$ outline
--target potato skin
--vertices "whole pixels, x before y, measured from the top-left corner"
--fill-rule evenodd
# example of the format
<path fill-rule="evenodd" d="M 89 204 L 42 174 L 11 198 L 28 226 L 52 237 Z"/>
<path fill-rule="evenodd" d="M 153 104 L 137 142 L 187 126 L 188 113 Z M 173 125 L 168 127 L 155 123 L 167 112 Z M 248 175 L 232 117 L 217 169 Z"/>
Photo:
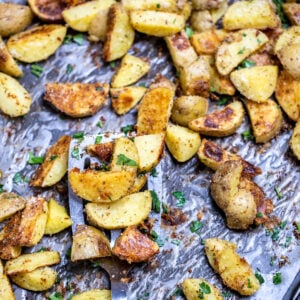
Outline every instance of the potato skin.
<path fill-rule="evenodd" d="M 284 46 L 278 53 L 278 57 L 280 60 L 283 66 L 288 72 L 294 78 L 298 80 L 300 79 L 300 54 L 299 56 L 300 50 L 300 43 L 292 43 L 294 44 Z"/>
<path fill-rule="evenodd" d="M 293 152 L 299 161 L 300 159 L 300 121 L 298 121 L 294 129 L 292 137 L 290 141 L 290 145 Z"/>

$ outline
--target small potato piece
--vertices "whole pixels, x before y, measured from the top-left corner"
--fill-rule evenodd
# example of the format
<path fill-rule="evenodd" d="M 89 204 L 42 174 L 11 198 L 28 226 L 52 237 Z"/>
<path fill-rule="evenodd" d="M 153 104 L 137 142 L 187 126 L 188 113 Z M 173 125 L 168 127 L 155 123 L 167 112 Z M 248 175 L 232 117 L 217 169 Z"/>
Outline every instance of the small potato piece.
<path fill-rule="evenodd" d="M 285 14 L 293 25 L 300 25 L 300 3 L 283 3 L 282 6 L 283 10 Z"/>
<path fill-rule="evenodd" d="M 236 101 L 226 106 L 222 109 L 214 112 L 203 117 L 193 120 L 189 122 L 189 128 L 195 131 L 197 131 L 205 135 L 221 137 L 230 135 L 236 132 L 236 131 L 241 124 L 244 118 L 244 112 L 243 105 L 239 102 Z"/>
<path fill-rule="evenodd" d="M 220 7 L 220 4 L 221 6 L 223 0 L 192 0 L 192 5 L 193 9 L 198 10 L 202 10 L 216 8 Z"/>
<path fill-rule="evenodd" d="M 28 273 L 19 273 L 15 275 L 11 275 L 10 277 L 13 282 L 22 288 L 27 290 L 34 291 L 44 291 L 49 289 L 54 285 L 56 280 L 57 274 L 54 270 L 48 267 L 42 267 L 34 270 Z"/>
<path fill-rule="evenodd" d="M 11 260 L 6 263 L 5 268 L 5 273 L 10 276 L 13 275 L 32 272 L 33 271 L 41 267 L 49 266 L 52 265 L 60 263 L 60 256 L 58 252 L 54 251 L 44 251 L 40 252 L 36 252 L 28 254 L 23 254 L 17 258 Z"/>
<path fill-rule="evenodd" d="M 274 48 L 274 51 L 277 55 L 281 49 L 295 43 L 295 44 L 299 44 L 300 42 L 300 26 L 291 26 L 291 27 L 287 29 L 280 35 L 276 41 Z"/>
<path fill-rule="evenodd" d="M 278 73 L 278 66 L 255 66 L 253 67 L 236 70 L 230 74 L 230 78 L 232 82 L 240 93 L 250 100 L 257 102 L 263 102 L 270 98 L 274 91 L 275 91 Z"/>
<path fill-rule="evenodd" d="M 228 8 L 228 5 L 227 0 L 223 0 L 219 7 L 218 8 L 214 8 L 210 10 L 211 17 L 214 24 L 218 22 L 225 14 Z"/>
<path fill-rule="evenodd" d="M 203 287 L 206 291 L 207 290 L 209 289 L 209 293 L 206 293 L 202 292 L 201 295 L 204 296 L 200 299 L 209 300 L 222 300 L 224 299 L 221 295 L 220 291 L 211 284 L 209 283 L 205 280 L 201 278 L 198 279 L 194 278 L 188 278 L 184 280 L 182 284 L 183 292 L 186 298 L 186 300 L 198 300 L 199 298 L 200 291 L 203 291 Z"/>
<path fill-rule="evenodd" d="M 126 54 L 122 59 L 120 67 L 115 74 L 112 79 L 111 85 L 113 88 L 117 88 L 127 86 L 134 83 L 144 76 L 144 75 L 148 73 L 150 69 L 150 64 L 144 59 L 128 54 Z"/>
<path fill-rule="evenodd" d="M 129 190 L 127 195 L 135 193 L 140 192 L 140 191 L 145 185 L 147 181 L 147 175 L 145 174 L 138 174 L 133 184 Z"/>
<path fill-rule="evenodd" d="M 58 49 L 64 40 L 67 30 L 65 26 L 59 25 L 44 25 L 31 28 L 26 31 L 16 34 L 10 37 L 7 42 L 7 47 L 12 56 L 17 59 L 23 62 L 31 63 L 36 62 L 47 59 L 50 56 Z"/>
<path fill-rule="evenodd" d="M 259 29 L 276 28 L 281 23 L 273 8 L 268 0 L 254 0 L 252 1 L 239 1 L 229 6 L 224 16 L 223 21 L 223 25 L 225 30 L 233 30 L 250 28 Z"/>
<path fill-rule="evenodd" d="M 70 217 L 67 213 L 65 208 L 61 205 L 57 203 L 54 199 L 50 199 L 49 203 L 48 204 L 48 213 L 46 226 L 45 230 L 45 234 L 51 234 L 49 235 L 55 234 L 63 230 L 72 225 L 72 221 Z"/>
<path fill-rule="evenodd" d="M 136 174 L 130 171 L 112 171 L 110 172 L 90 170 L 88 169 L 82 172 L 78 168 L 74 168 L 69 171 L 69 182 L 72 189 L 76 194 L 86 200 L 93 202 L 103 202 L 110 203 L 117 200 L 126 195 L 133 184 L 136 176 Z"/>
<path fill-rule="evenodd" d="M 29 4 L 34 14 L 38 16 L 38 18 L 46 22 L 58 22 L 63 21 L 62 12 L 65 8 L 65 5 L 63 1 L 59 0 L 50 0 L 52 1 L 46 0 L 28 0 L 28 4 Z"/>
<path fill-rule="evenodd" d="M 137 263 L 141 262 L 148 261 L 156 254 L 159 253 L 159 246 L 145 235 L 140 232 L 135 226 L 131 226 L 126 228 L 124 232 L 118 237 L 112 250 L 113 254 L 123 260 L 125 260 L 129 263 Z"/>
<path fill-rule="evenodd" d="M 132 225 L 137 225 L 141 222 L 147 218 L 151 210 L 152 204 L 152 200 L 150 191 L 138 192 L 140 193 L 131 194 L 123 198 L 118 201 L 109 203 L 88 203 L 85 207 L 87 215 L 88 221 L 92 224 L 99 227 L 106 229 L 118 229 L 125 228 Z"/>
<path fill-rule="evenodd" d="M 60 181 L 67 172 L 68 162 L 69 144 L 70 146 L 71 137 L 67 136 L 62 136 L 56 143 L 49 148 L 45 156 L 44 162 L 39 166 L 33 178 L 30 183 L 31 186 L 37 186 L 44 187 L 51 186 L 55 184 Z"/>
<path fill-rule="evenodd" d="M 300 121 L 298 121 L 294 129 L 292 137 L 290 143 L 291 148 L 293 152 L 299 161 L 300 159 Z"/>
<path fill-rule="evenodd" d="M 11 117 L 17 117 L 22 116 L 29 112 L 32 101 L 30 94 L 22 87 L 18 81 L 11 77 L 3 73 L 0 73 L 0 110 L 4 113 Z"/>
<path fill-rule="evenodd" d="M 188 161 L 190 159 L 196 154 L 200 146 L 201 141 L 200 136 L 198 133 L 191 130 L 187 128 L 183 127 L 177 125 L 169 124 L 167 128 L 165 141 L 168 148 L 172 155 L 177 161 L 182 162 Z"/>
<path fill-rule="evenodd" d="M 212 17 L 209 11 L 208 10 L 204 10 L 202 11 L 193 11 L 191 15 L 191 19 L 190 20 L 192 29 L 196 31 L 197 32 L 201 32 L 213 29 L 215 27 L 213 22 Z"/>
<path fill-rule="evenodd" d="M 106 104 L 109 87 L 110 86 L 106 83 L 46 83 L 46 90 L 44 100 L 49 102 L 53 105 L 60 111 L 67 115 L 75 118 L 80 117 L 84 117 L 94 115 L 102 106 Z"/>
<path fill-rule="evenodd" d="M 185 22 L 184 16 L 179 14 L 166 12 L 150 11 L 134 10 L 130 12 L 130 20 L 132 25 L 134 29 L 140 32 L 150 35 L 161 37 L 163 37 L 174 34 L 180 31 L 184 28 Z"/>
<path fill-rule="evenodd" d="M 31 10 L 28 6 L 11 3 L 0 3 L 0 36 L 5 37 L 9 36 L 16 33 L 23 31 L 25 28 L 31 24 L 33 18 L 33 14 Z"/>
<path fill-rule="evenodd" d="M 227 75 L 236 67 L 246 58 L 261 47 L 268 42 L 268 37 L 263 33 L 257 30 L 253 29 L 245 29 L 230 34 L 227 39 L 226 38 L 218 49 L 216 55 L 216 66 L 218 70 L 221 75 Z"/>
<path fill-rule="evenodd" d="M 107 238 L 102 232 L 95 228 L 91 226 L 83 225 L 77 225 L 75 234 L 73 235 L 73 239 L 71 251 L 71 261 L 75 262 L 76 261 L 111 256 L 111 252 L 109 240 Z"/>
<path fill-rule="evenodd" d="M 97 42 L 100 41 L 104 42 L 106 38 L 107 32 L 107 25 L 108 13 L 109 9 L 107 8 L 105 9 L 101 9 L 90 23 L 88 31 L 89 35 L 89 40 L 93 42 Z"/>
<path fill-rule="evenodd" d="M 148 172 L 158 164 L 163 155 L 164 151 L 164 143 L 165 133 L 156 133 L 158 134 L 143 135 L 135 137 L 134 142 L 137 148 L 139 157 L 139 161 L 138 168 L 140 172 Z"/>
<path fill-rule="evenodd" d="M 87 152 L 89 155 L 98 157 L 101 161 L 109 162 L 112 154 L 113 152 L 114 143 L 112 142 L 105 142 L 107 143 L 103 143 L 90 145 L 87 146 Z"/>
<path fill-rule="evenodd" d="M 282 126 L 283 118 L 281 110 L 275 101 L 269 99 L 265 102 L 261 103 L 253 102 L 255 101 L 246 100 L 245 104 L 249 115 L 253 131 L 256 141 L 256 143 L 265 143 L 267 142 L 277 135 L 280 130 Z"/>
<path fill-rule="evenodd" d="M 143 87 L 139 86 L 128 86 L 130 87 L 118 88 L 111 88 L 110 90 L 112 105 L 113 108 L 118 115 L 122 115 L 125 114 L 135 107 L 142 98 L 146 92 L 147 89 Z"/>
<path fill-rule="evenodd" d="M 6 275 L 4 274 L 3 273 L 3 266 L 1 260 L 0 261 L 0 299 L 3 300 L 15 300 L 15 297 L 10 283 Z"/>
<path fill-rule="evenodd" d="M 124 56 L 133 44 L 134 40 L 135 33 L 130 23 L 129 17 L 125 9 L 120 3 L 116 3 L 111 6 L 109 10 L 108 16 L 107 31 L 107 35 L 103 50 L 102 57 L 104 61 L 109 62 L 115 60 Z"/>
<path fill-rule="evenodd" d="M 210 238 L 205 240 L 205 250 L 208 260 L 210 264 L 213 268 L 221 277 L 225 285 L 243 295 L 252 295 L 259 289 L 260 285 L 258 280 L 255 276 L 250 266 L 245 259 L 240 257 L 236 252 L 236 245 L 230 242 L 216 238 Z"/>
<path fill-rule="evenodd" d="M 0 222 L 10 217 L 17 212 L 21 210 L 25 207 L 26 203 L 25 199 L 20 196 L 16 194 L 11 192 L 6 192 L 8 193 L 1 193 L 0 196 Z"/>
<path fill-rule="evenodd" d="M 174 104 L 172 108 L 171 119 L 173 122 L 178 124 L 179 125 L 187 127 L 189 122 L 200 117 L 202 117 L 206 115 L 208 108 L 208 103 L 207 99 L 199 96 L 181 96 L 174 101 Z"/>
<path fill-rule="evenodd" d="M 111 292 L 112 291 L 103 289 L 103 290 L 98 289 L 95 289 L 87 291 L 77 294 L 76 293 L 73 297 L 72 296 L 73 300 L 112 300 Z"/>
<path fill-rule="evenodd" d="M 138 0 L 140 1 L 132 0 L 122 0 L 122 2 L 126 10 L 130 11 L 133 10 L 152 10 L 157 11 L 176 12 L 177 10 L 176 1 L 174 0 L 160 0 L 158 3 L 157 0 Z"/>

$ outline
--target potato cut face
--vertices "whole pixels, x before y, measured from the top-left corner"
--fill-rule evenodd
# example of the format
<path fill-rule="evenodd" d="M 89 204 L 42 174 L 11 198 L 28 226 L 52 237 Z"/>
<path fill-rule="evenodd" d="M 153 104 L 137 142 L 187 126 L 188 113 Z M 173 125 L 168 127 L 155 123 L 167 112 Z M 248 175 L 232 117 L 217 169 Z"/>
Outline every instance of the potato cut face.
<path fill-rule="evenodd" d="M 25 207 L 26 203 L 26 200 L 20 196 L 16 194 L 11 192 L 6 192 L 8 193 L 1 193 L 0 196 L 0 222 L 10 217 L 17 212 L 21 210 Z"/>
<path fill-rule="evenodd" d="M 179 14 L 173 13 L 153 11 L 148 10 L 148 11 L 134 10 L 130 12 L 130 20 L 132 25 L 134 29 L 140 32 L 150 35 L 161 37 L 163 37 L 174 34 L 180 31 L 184 28 L 185 22 L 184 16 Z"/>
<path fill-rule="evenodd" d="M 105 8 L 107 9 L 101 9 L 90 23 L 88 31 L 89 35 L 89 40 L 93 42 L 103 41 L 104 42 L 106 38 L 107 30 L 107 21 L 109 8 Z"/>
<path fill-rule="evenodd" d="M 72 297 L 73 299 L 74 300 L 92 300 L 97 299 L 106 300 L 110 300 L 112 299 L 111 292 L 110 290 L 106 290 L 94 289 L 92 290 L 86 291 L 82 293 L 77 294 Z"/>
<path fill-rule="evenodd" d="M 236 101 L 226 106 L 222 109 L 212 113 L 189 122 L 189 128 L 193 130 L 209 136 L 216 136 L 220 137 L 223 136 L 227 136 L 233 134 L 241 124 L 244 118 L 244 111 L 243 107 L 241 103 Z"/>
<path fill-rule="evenodd" d="M 7 276 L 2 274 L 0 276 L 0 298 L 4 300 L 14 300 L 15 298 L 11 285 Z"/>
<path fill-rule="evenodd" d="M 18 81 L 11 77 L 3 73 L 0 73 L 0 110 L 4 113 L 11 117 L 17 117 L 22 116 L 29 112 L 32 101 L 30 94 L 22 87 Z"/>
<path fill-rule="evenodd" d="M 276 41 L 274 48 L 274 51 L 277 55 L 281 49 L 286 46 L 288 46 L 295 43 L 296 44 L 300 43 L 300 26 L 293 26 L 283 31 L 283 32 L 278 38 Z"/>
<path fill-rule="evenodd" d="M 63 21 L 62 12 L 65 8 L 65 4 L 63 1 L 57 0 L 48 1 L 42 0 L 28 0 L 28 3 L 34 14 L 38 16 L 38 18 L 46 22 L 56 22 Z"/>
<path fill-rule="evenodd" d="M 136 82 L 137 81 L 146 74 L 147 74 L 150 69 L 150 64 L 144 59 L 128 54 L 126 54 L 122 59 L 120 67 L 112 79 L 111 86 L 114 88 L 122 87 L 127 86 Z"/>
<path fill-rule="evenodd" d="M 145 174 L 138 174 L 133 184 L 129 190 L 128 194 L 138 193 L 145 185 L 147 181 L 147 175 Z"/>
<path fill-rule="evenodd" d="M 7 42 L 7 47 L 12 56 L 17 59 L 23 62 L 31 63 L 36 62 L 47 59 L 50 56 L 57 50 L 62 43 L 65 37 L 66 33 L 66 27 L 61 25 L 44 25 L 42 26 L 35 27 L 23 32 L 11 36 Z"/>
<path fill-rule="evenodd" d="M 291 148 L 296 157 L 300 160 L 300 121 L 298 121 L 294 129 L 292 137 L 290 142 Z"/>
<path fill-rule="evenodd" d="M 151 210 L 152 200 L 150 191 L 146 191 L 129 195 L 123 198 L 118 201 L 110 203 L 88 203 L 85 208 L 88 217 L 88 221 L 92 224 L 105 229 L 116 229 L 125 228 L 132 225 L 137 225 L 145 219 L 147 218 Z"/>
<path fill-rule="evenodd" d="M 298 3 L 284 3 L 282 6 L 283 10 L 285 14 L 293 25 L 300 25 L 300 4 Z"/>
<path fill-rule="evenodd" d="M 109 85 L 105 83 L 46 83 L 46 90 L 44 100 L 45 100 L 52 104 L 55 108 L 69 116 L 76 118 L 77 117 L 84 117 L 94 115 L 107 101 L 107 97 L 109 89 Z"/>
<path fill-rule="evenodd" d="M 129 171 L 112 171 L 104 172 L 92 170 L 86 170 L 81 173 L 79 169 L 75 168 L 69 171 L 69 180 L 72 190 L 79 196 L 86 200 L 93 202 L 103 202 L 110 203 L 117 200 L 126 195 L 133 184 L 136 176 L 135 172 Z"/>
<path fill-rule="evenodd" d="M 164 0 L 157 2 L 157 0 L 138 0 L 140 1 L 132 0 L 123 0 L 122 2 L 126 10 L 130 11 L 131 10 L 152 10 L 157 11 L 176 12 L 177 10 L 176 0 Z"/>
<path fill-rule="evenodd" d="M 248 99 L 257 102 L 263 102 L 270 98 L 274 91 L 275 91 L 278 73 L 278 66 L 253 66 L 255 67 L 241 69 L 235 71 L 230 74 L 230 78 L 233 83 L 239 92 L 243 95 Z"/>
<path fill-rule="evenodd" d="M 219 7 L 211 9 L 210 12 L 212 20 L 214 24 L 218 22 L 218 20 L 222 18 L 226 12 L 228 8 L 228 5 L 227 0 L 223 0 L 220 5 Z"/>

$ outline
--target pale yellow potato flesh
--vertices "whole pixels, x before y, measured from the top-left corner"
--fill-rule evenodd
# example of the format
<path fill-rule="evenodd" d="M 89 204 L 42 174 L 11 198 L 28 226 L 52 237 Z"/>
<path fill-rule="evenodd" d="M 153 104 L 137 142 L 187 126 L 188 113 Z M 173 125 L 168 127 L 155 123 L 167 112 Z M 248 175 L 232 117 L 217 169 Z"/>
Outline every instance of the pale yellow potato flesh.
<path fill-rule="evenodd" d="M 95 289 L 87 291 L 75 295 L 71 298 L 73 298 L 73 300 L 112 300 L 111 292 L 110 290 L 106 290 Z"/>
<path fill-rule="evenodd" d="M 132 0 L 122 0 L 122 2 L 126 10 L 130 11 L 133 10 L 152 10 L 157 11 L 176 12 L 177 10 L 176 0 L 160 0 L 159 2 L 156 0 L 138 0 L 140 1 Z"/>
<path fill-rule="evenodd" d="M 8 193 L 1 193 L 0 196 L 0 222 L 10 217 L 16 213 L 24 208 L 26 204 L 26 200 L 20 196 L 16 194 L 11 192 L 6 192 Z"/>
<path fill-rule="evenodd" d="M 283 31 L 283 32 L 278 38 L 274 46 L 274 50 L 275 54 L 278 54 L 281 49 L 286 46 L 288 46 L 295 43 L 300 43 L 300 26 L 291 26 L 291 27 Z"/>
<path fill-rule="evenodd" d="M 221 19 L 224 15 L 226 12 L 228 8 L 228 5 L 227 0 L 223 0 L 221 4 L 218 8 L 214 8 L 210 10 L 210 12 L 213 23 L 217 23 L 219 19 Z"/>
<path fill-rule="evenodd" d="M 1 272 L 0 277 L 0 299 L 3 300 L 15 300 L 15 298 L 11 285 L 7 276 Z M 1 265 L 1 261 L 0 263 Z"/>

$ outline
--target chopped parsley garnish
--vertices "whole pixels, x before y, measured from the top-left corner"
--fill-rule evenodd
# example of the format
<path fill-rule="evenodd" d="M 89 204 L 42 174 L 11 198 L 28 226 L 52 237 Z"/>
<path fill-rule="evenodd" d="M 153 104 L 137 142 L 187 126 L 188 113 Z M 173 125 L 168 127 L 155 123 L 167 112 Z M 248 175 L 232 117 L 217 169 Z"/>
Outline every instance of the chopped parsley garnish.
<path fill-rule="evenodd" d="M 172 294 L 174 296 L 184 296 L 183 291 L 181 288 L 177 287 Z"/>
<path fill-rule="evenodd" d="M 13 180 L 13 182 L 17 184 L 20 183 L 24 182 L 25 181 L 23 176 L 18 172 L 14 175 Z"/>
<path fill-rule="evenodd" d="M 95 140 L 95 144 L 100 144 L 102 140 L 102 136 L 97 136 Z"/>
<path fill-rule="evenodd" d="M 103 123 L 104 122 L 100 121 L 95 125 L 98 127 L 102 129 L 103 127 Z"/>
<path fill-rule="evenodd" d="M 254 62 L 250 60 L 244 60 L 240 65 L 238 68 L 238 69 L 245 68 L 249 68 L 255 66 L 255 62 Z"/>
<path fill-rule="evenodd" d="M 110 62 L 110 66 L 111 68 L 115 68 L 116 67 L 116 63 L 117 62 L 114 61 Z"/>
<path fill-rule="evenodd" d="M 93 263 L 92 266 L 93 267 L 95 268 L 100 267 L 100 263 L 101 262 L 97 261 Z"/>
<path fill-rule="evenodd" d="M 84 39 L 83 34 L 80 33 L 75 35 L 74 34 L 73 38 L 72 38 L 75 43 L 79 45 L 83 45 Z"/>
<path fill-rule="evenodd" d="M 280 229 L 277 227 L 275 227 L 271 236 L 271 238 L 273 241 L 277 241 L 279 238 Z"/>
<path fill-rule="evenodd" d="M 0 184 L 0 193 L 3 193 L 4 191 L 3 184 Z"/>
<path fill-rule="evenodd" d="M 31 165 L 38 164 L 42 164 L 44 161 L 44 156 L 36 156 L 32 153 L 34 152 L 29 152 L 29 158 L 27 162 L 29 162 L 27 163 Z"/>
<path fill-rule="evenodd" d="M 140 85 L 138 86 L 142 87 L 146 87 L 146 83 L 144 82 L 138 84 Z"/>
<path fill-rule="evenodd" d="M 275 258 L 273 255 L 270 259 L 270 266 L 274 266 Z"/>
<path fill-rule="evenodd" d="M 117 159 L 117 163 L 115 164 L 120 165 L 133 166 L 137 166 L 137 163 L 133 160 L 129 158 L 123 154 L 119 154 Z"/>
<path fill-rule="evenodd" d="M 68 248 L 65 255 L 67 259 L 70 259 L 71 257 L 71 248 L 72 247 Z"/>
<path fill-rule="evenodd" d="M 187 34 L 188 38 L 191 38 L 194 33 L 194 31 L 189 27 L 185 27 L 185 33 Z"/>
<path fill-rule="evenodd" d="M 152 201 L 152 210 L 157 213 L 160 213 L 161 209 L 160 210 L 160 205 L 161 203 L 156 192 L 152 190 L 151 192 L 150 190 Z"/>
<path fill-rule="evenodd" d="M 97 86 L 99 87 L 96 87 L 96 91 L 103 91 L 105 89 L 101 86 Z"/>
<path fill-rule="evenodd" d="M 243 48 L 239 50 L 237 54 L 239 54 L 239 55 L 244 53 L 245 49 L 246 50 L 244 46 Z"/>
<path fill-rule="evenodd" d="M 248 35 L 246 33 L 242 33 L 242 36 L 245 37 Z"/>
<path fill-rule="evenodd" d="M 68 75 L 73 71 L 74 67 L 70 64 L 68 64 L 66 70 L 66 74 Z"/>
<path fill-rule="evenodd" d="M 158 9 L 161 7 L 160 3 L 157 3 L 156 5 L 156 9 L 157 7 Z"/>
<path fill-rule="evenodd" d="M 43 252 L 47 250 L 47 248 L 43 246 L 44 247 L 42 247 L 38 250 L 36 251 L 39 252 Z"/>
<path fill-rule="evenodd" d="M 276 6 L 277 13 L 280 18 L 281 21 L 284 28 L 287 28 L 289 25 L 288 21 L 285 16 L 283 10 L 282 6 L 284 1 L 282 0 L 273 0 L 273 1 Z"/>
<path fill-rule="evenodd" d="M 184 205 L 186 201 L 185 197 L 184 196 L 183 192 L 180 191 L 176 191 L 171 194 L 178 200 L 176 204 L 177 207 L 182 208 Z"/>
<path fill-rule="evenodd" d="M 284 229 L 287 224 L 287 221 L 284 221 L 280 223 L 279 226 L 280 229 Z"/>
<path fill-rule="evenodd" d="M 250 140 L 254 140 L 254 136 L 252 134 L 250 130 L 245 130 L 247 131 L 242 132 L 242 134 L 241 134 L 244 141 Z"/>
<path fill-rule="evenodd" d="M 261 41 L 258 37 L 257 39 L 257 43 L 260 44 L 261 44 Z"/>
<path fill-rule="evenodd" d="M 198 221 L 193 221 L 190 227 L 190 231 L 193 233 L 203 228 L 203 223 L 197 220 Z"/>
<path fill-rule="evenodd" d="M 40 66 L 36 64 L 32 64 L 31 67 L 31 73 L 37 77 L 40 77 L 42 74 L 44 70 L 43 67 Z"/>
<path fill-rule="evenodd" d="M 51 300 L 63 300 L 63 299 L 62 295 L 58 292 L 55 292 L 51 294 L 48 299 Z"/>
<path fill-rule="evenodd" d="M 265 232 L 266 236 L 270 236 L 271 232 L 269 229 L 266 229 Z"/>
<path fill-rule="evenodd" d="M 177 246 L 180 245 L 180 240 L 176 239 L 174 239 L 170 242 L 173 244 Z"/>
<path fill-rule="evenodd" d="M 276 195 L 279 200 L 283 198 L 283 196 L 279 191 L 277 187 L 275 187 L 274 190 L 276 194 Z"/>
<path fill-rule="evenodd" d="M 250 288 L 252 287 L 250 278 L 248 278 L 247 281 L 247 287 Z"/>
<path fill-rule="evenodd" d="M 204 282 L 201 282 L 200 286 L 199 284 L 198 297 L 200 299 L 204 299 L 204 294 L 209 294 L 211 293 L 211 289 L 209 285 Z"/>
<path fill-rule="evenodd" d="M 134 125 L 127 125 L 123 127 L 122 126 L 121 130 L 126 136 L 129 132 L 134 131 Z"/>
<path fill-rule="evenodd" d="M 227 298 L 231 297 L 231 293 L 226 291 L 227 292 L 224 291 L 221 293 L 222 297 Z"/>
<path fill-rule="evenodd" d="M 168 213 L 169 210 L 167 204 L 163 202 L 162 205 L 163 213 Z"/>
<path fill-rule="evenodd" d="M 72 157 L 78 159 L 80 158 L 79 149 L 76 147 L 72 150 L 71 155 Z"/>
<path fill-rule="evenodd" d="M 157 177 L 158 176 L 156 168 L 153 168 L 151 171 L 150 175 L 153 177 Z"/>
<path fill-rule="evenodd" d="M 263 217 L 263 213 L 262 212 L 258 212 L 256 215 L 256 217 L 261 218 Z"/>
<path fill-rule="evenodd" d="M 50 157 L 50 161 L 51 161 L 55 160 L 58 156 L 59 155 L 53 155 Z"/>
<path fill-rule="evenodd" d="M 263 277 L 257 270 L 255 273 L 255 276 L 258 280 L 260 284 L 260 285 L 264 283 L 265 282 Z"/>
<path fill-rule="evenodd" d="M 74 133 L 72 137 L 76 139 L 82 139 L 84 136 L 84 132 L 77 132 L 79 133 Z"/>
<path fill-rule="evenodd" d="M 291 236 L 287 236 L 286 239 L 284 246 L 287 248 L 290 246 L 292 239 L 292 237 Z"/>
<path fill-rule="evenodd" d="M 216 105 L 219 106 L 227 104 L 230 99 L 230 97 L 228 96 L 222 96 L 219 101 L 216 102 Z"/>
<path fill-rule="evenodd" d="M 164 246 L 164 242 L 163 241 L 156 232 L 152 230 L 150 234 L 153 241 L 155 241 L 159 247 L 160 247 Z"/>
<path fill-rule="evenodd" d="M 277 272 L 273 277 L 273 283 L 276 285 L 280 284 L 282 281 L 282 276 L 280 272 Z"/>
<path fill-rule="evenodd" d="M 72 35 L 69 34 L 65 36 L 63 43 L 66 44 L 70 44 L 72 40 Z"/>
<path fill-rule="evenodd" d="M 296 223 L 297 230 L 300 234 L 300 223 Z"/>

